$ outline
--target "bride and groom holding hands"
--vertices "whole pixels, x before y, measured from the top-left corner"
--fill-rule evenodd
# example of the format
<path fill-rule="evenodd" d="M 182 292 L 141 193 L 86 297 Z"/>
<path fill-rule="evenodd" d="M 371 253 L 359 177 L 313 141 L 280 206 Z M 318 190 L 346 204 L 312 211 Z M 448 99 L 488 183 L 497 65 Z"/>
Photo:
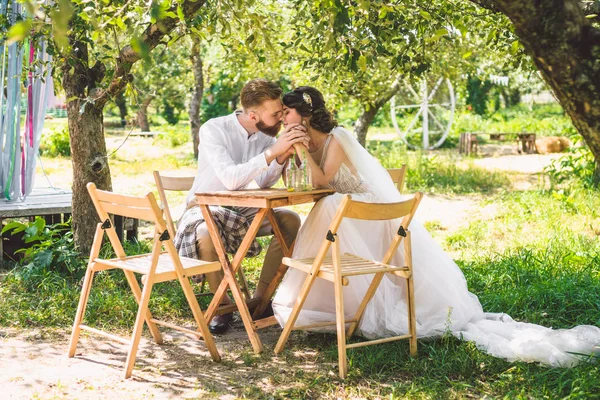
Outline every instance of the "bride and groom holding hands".
<path fill-rule="evenodd" d="M 174 242 L 182 255 L 194 255 L 206 261 L 217 261 L 218 257 L 194 200 L 194 193 L 224 190 L 242 190 L 253 181 L 261 188 L 270 187 L 278 181 L 291 155 L 296 151 L 306 154 L 315 187 L 329 187 L 337 192 L 318 201 L 301 228 L 299 215 L 287 209 L 273 209 L 288 246 L 296 239 L 292 258 L 315 257 L 344 193 L 351 194 L 354 200 L 382 203 L 402 201 L 406 196 L 400 195 L 386 170 L 356 140 L 351 133 L 338 125 L 319 91 L 311 87 L 299 87 L 285 94 L 277 84 L 256 78 L 245 85 L 240 96 L 242 109 L 230 115 L 209 120 L 201 127 L 197 176 L 187 198 L 188 209 L 181 220 L 194 220 L 182 235 L 179 231 Z M 409 228 L 412 235 L 417 336 L 422 338 L 440 336 L 449 331 L 459 338 L 470 341 L 491 355 L 509 360 L 535 361 L 555 366 L 571 366 L 578 362 L 577 354 L 590 354 L 600 342 L 600 328 L 593 326 L 580 326 L 567 330 L 555 330 L 537 325 L 517 322 L 504 313 L 485 313 L 477 297 L 469 291 L 462 271 L 434 240 L 418 220 L 413 219 Z M 386 274 L 364 313 L 357 332 L 369 338 L 408 334 L 405 282 Z M 387 239 L 398 228 L 375 221 L 364 227 L 365 221 L 346 220 L 338 231 L 341 251 L 380 261 L 387 249 Z M 334 284 L 317 278 L 299 315 L 296 325 L 306 325 L 335 320 Z M 273 312 L 279 323 L 284 326 L 305 280 L 305 272 L 289 269 L 278 289 L 271 306 L 262 317 Z M 245 233 L 244 227 L 251 222 L 258 210 L 250 208 L 227 210 L 232 216 L 223 219 L 220 228 L 227 250 L 232 251 Z M 274 236 L 267 251 L 255 295 L 260 298 L 273 278 L 283 256 L 282 248 Z M 370 284 L 372 276 L 356 276 L 344 289 L 345 315 L 353 316 Z M 215 316 L 209 326 L 212 333 L 223 333 L 228 329 L 232 314 Z M 207 277 L 211 291 L 216 290 L 223 274 L 214 273 Z M 272 235 L 270 223 L 265 220 L 257 236 Z M 402 256 L 399 251 L 392 264 L 402 265 Z M 231 302 L 225 295 L 223 303 Z M 254 247 L 255 254 L 261 249 Z"/>

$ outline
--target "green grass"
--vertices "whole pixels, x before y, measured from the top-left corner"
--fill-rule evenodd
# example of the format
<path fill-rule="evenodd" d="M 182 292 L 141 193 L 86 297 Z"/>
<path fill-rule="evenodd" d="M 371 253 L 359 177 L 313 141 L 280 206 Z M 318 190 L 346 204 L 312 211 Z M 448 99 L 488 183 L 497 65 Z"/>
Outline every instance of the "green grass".
<path fill-rule="evenodd" d="M 431 193 L 448 193 L 457 194 L 480 193 L 488 193 L 510 186 L 510 180 L 506 173 L 487 170 L 473 165 L 472 160 L 466 160 L 459 156 L 456 151 L 431 153 L 415 151 L 407 151 L 405 146 L 399 141 L 370 141 L 367 147 L 374 156 L 379 159 L 385 168 L 399 168 L 404 164 L 408 165 L 406 184 L 409 191 L 423 191 Z"/>

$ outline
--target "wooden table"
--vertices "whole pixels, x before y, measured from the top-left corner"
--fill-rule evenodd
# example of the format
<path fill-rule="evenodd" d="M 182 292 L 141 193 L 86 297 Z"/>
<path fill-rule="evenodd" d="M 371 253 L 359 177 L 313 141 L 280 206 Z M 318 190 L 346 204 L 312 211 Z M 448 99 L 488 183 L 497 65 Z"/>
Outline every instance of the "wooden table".
<path fill-rule="evenodd" d="M 498 141 L 515 140 L 517 144 L 517 150 L 519 154 L 523 153 L 530 154 L 536 152 L 535 143 L 536 137 L 536 133 L 498 133 L 466 132 L 460 134 L 459 145 L 459 153 L 469 154 L 478 152 L 479 143 L 478 136 L 485 135 L 489 135 L 489 139 Z"/>
<path fill-rule="evenodd" d="M 254 350 L 257 354 L 262 351 L 262 344 L 256 330 L 276 323 L 274 316 L 263 320 L 253 321 L 246 302 L 243 298 L 235 276 L 252 242 L 255 238 L 265 217 L 269 219 L 276 237 L 281 245 L 284 256 L 291 256 L 293 249 L 293 243 L 288 247 L 272 210 L 276 207 L 289 206 L 314 202 L 335 192 L 329 189 L 298 192 L 289 192 L 284 189 L 253 189 L 236 191 L 223 191 L 207 193 L 196 193 L 196 200 L 200 207 L 206 222 L 208 230 L 224 269 L 224 278 L 215 293 L 205 315 L 208 323 L 217 313 L 230 312 L 237 307 Z M 248 207 L 259 208 L 239 248 L 230 262 L 212 215 L 209 210 L 209 205 Z M 289 267 L 280 264 L 275 276 L 254 311 L 254 316 L 261 315 Z M 219 307 L 228 287 L 231 291 L 236 305 Z"/>

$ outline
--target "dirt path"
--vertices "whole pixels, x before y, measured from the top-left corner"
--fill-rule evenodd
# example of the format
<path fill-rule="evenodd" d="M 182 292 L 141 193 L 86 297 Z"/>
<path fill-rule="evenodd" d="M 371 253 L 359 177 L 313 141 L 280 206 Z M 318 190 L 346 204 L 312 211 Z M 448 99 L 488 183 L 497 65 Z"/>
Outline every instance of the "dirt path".
<path fill-rule="evenodd" d="M 81 337 L 75 358 L 67 358 L 69 330 L 41 329 L 26 330 L 0 329 L 0 383 L 2 399 L 72 399 L 121 398 L 125 399 L 172 398 L 234 398 L 233 393 L 243 393 L 246 383 L 270 385 L 269 376 L 280 368 L 281 362 L 271 351 L 280 332 L 272 328 L 261 331 L 261 337 L 266 348 L 266 359 L 257 367 L 252 359 L 251 347 L 240 322 L 234 324 L 234 332 L 216 338 L 218 347 L 223 359 L 220 364 L 212 361 L 202 342 L 170 330 L 164 330 L 165 343 L 159 346 L 146 338 L 142 340 L 132 379 L 123 379 L 123 367 L 128 347 L 119 343 L 85 335 Z"/>

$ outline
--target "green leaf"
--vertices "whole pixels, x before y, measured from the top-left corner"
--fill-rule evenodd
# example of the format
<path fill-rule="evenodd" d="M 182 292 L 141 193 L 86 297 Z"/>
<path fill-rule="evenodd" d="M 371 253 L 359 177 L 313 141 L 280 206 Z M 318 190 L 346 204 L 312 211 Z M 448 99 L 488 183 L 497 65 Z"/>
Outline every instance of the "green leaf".
<path fill-rule="evenodd" d="M 27 225 L 24 224 L 16 221 L 14 221 L 5 225 L 1 232 L 3 235 L 6 231 L 7 232 L 12 230 L 11 234 L 13 235 L 26 229 Z"/>
<path fill-rule="evenodd" d="M 468 58 L 472 55 L 472 51 L 467 51 L 469 52 L 465 52 L 462 56 L 463 59 L 467 59 Z"/>
<path fill-rule="evenodd" d="M 25 230 L 25 234 L 28 236 L 37 236 L 38 230 L 38 228 L 34 225 L 32 226 L 28 226 Z"/>
<path fill-rule="evenodd" d="M 146 61 L 150 61 L 150 59 L 149 55 L 150 51 L 148 44 L 138 37 L 136 37 L 131 40 L 130 44 L 132 48 L 140 57 Z"/>
<path fill-rule="evenodd" d="M 448 35 L 448 33 L 447 29 L 442 28 L 435 31 L 433 38 L 430 40 L 435 41 L 444 36 Z"/>
<path fill-rule="evenodd" d="M 53 257 L 53 252 L 51 249 L 47 249 L 37 253 L 34 258 L 34 264 L 39 267 L 46 268 L 50 267 L 52 265 Z"/>
<path fill-rule="evenodd" d="M 359 67 L 361 71 L 365 72 L 367 69 L 367 60 L 365 56 L 363 55 L 361 55 L 358 60 L 358 67 Z"/>
<path fill-rule="evenodd" d="M 7 34 L 8 39 L 7 42 L 8 44 L 23 40 L 30 34 L 31 29 L 32 25 L 31 20 L 27 19 L 27 20 L 20 21 L 13 25 L 9 30 Z"/>
<path fill-rule="evenodd" d="M 122 18 L 118 17 L 120 18 L 116 18 L 116 24 L 120 30 L 126 30 L 126 27 L 124 22 Z"/>
<path fill-rule="evenodd" d="M 424 10 L 420 10 L 419 13 L 423 18 L 427 20 L 431 20 L 431 14 Z"/>
<path fill-rule="evenodd" d="M 177 14 L 179 18 L 182 22 L 186 19 L 185 18 L 182 7 L 179 4 L 177 7 Z"/>
<path fill-rule="evenodd" d="M 453 25 L 461 32 L 461 36 L 465 37 L 468 32 L 468 30 L 464 24 L 460 21 L 458 21 Z"/>
<path fill-rule="evenodd" d="M 519 48 L 519 42 L 520 41 L 516 40 L 511 44 L 511 52 L 514 54 L 518 52 Z"/>
<path fill-rule="evenodd" d="M 44 219 L 40 217 L 36 217 L 36 218 L 33 225 L 37 228 L 39 232 L 43 231 L 46 226 L 46 223 Z"/>
<path fill-rule="evenodd" d="M 383 19 L 387 16 L 388 10 L 386 6 L 383 6 L 379 11 L 378 17 L 379 19 Z"/>

